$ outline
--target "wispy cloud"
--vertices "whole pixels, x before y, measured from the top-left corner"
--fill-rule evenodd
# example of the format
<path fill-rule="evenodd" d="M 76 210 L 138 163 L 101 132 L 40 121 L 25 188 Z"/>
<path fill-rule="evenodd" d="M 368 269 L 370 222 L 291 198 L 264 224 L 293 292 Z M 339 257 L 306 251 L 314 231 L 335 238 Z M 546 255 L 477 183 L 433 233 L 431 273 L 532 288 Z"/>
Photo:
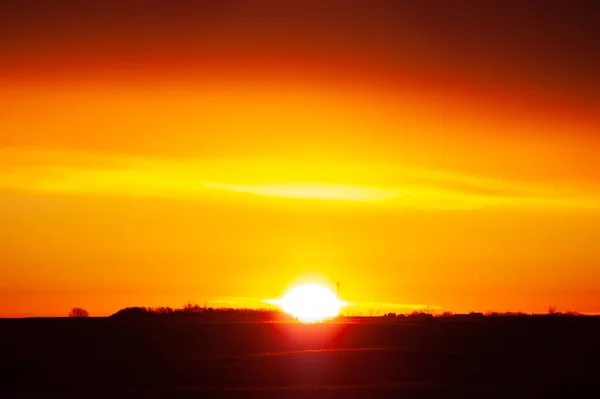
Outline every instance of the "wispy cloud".
<path fill-rule="evenodd" d="M 204 187 L 214 189 L 273 197 L 277 197 L 293 199 L 309 199 L 346 201 L 359 202 L 372 202 L 390 200 L 398 198 L 401 194 L 398 190 L 357 185 L 342 184 L 312 183 L 284 183 L 248 185 L 239 184 L 205 183 Z"/>
<path fill-rule="evenodd" d="M 471 209 L 491 206 L 500 207 L 530 206 L 535 207 L 600 208 L 600 193 L 593 190 L 562 186 L 549 182 L 511 181 L 423 168 L 362 164 L 308 164 L 288 161 L 219 159 L 205 160 L 173 160 L 83 153 L 79 152 L 37 151 L 25 149 L 0 149 L 0 189 L 23 191 L 33 193 L 55 193 L 155 197 L 196 198 L 220 192 L 232 195 L 249 195 L 296 200 L 339 201 L 361 203 L 379 203 L 387 206 L 428 209 Z"/>

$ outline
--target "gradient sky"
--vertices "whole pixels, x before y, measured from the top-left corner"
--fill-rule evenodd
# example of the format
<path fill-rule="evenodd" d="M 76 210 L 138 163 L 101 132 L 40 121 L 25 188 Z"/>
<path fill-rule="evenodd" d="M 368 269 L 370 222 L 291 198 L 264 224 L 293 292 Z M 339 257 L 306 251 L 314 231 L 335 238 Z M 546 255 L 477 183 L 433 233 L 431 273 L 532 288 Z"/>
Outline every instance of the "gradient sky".
<path fill-rule="evenodd" d="M 189 301 L 217 306 L 263 306 L 261 300 L 280 296 L 290 284 L 315 278 L 341 282 L 341 297 L 365 309 L 408 311 L 425 306 L 456 311 L 545 311 L 548 307 L 600 314 L 600 36 L 592 2 L 548 1 L 232 1 L 138 1 L 3 1 L 0 10 L 0 316 L 64 315 L 74 306 L 86 307 L 92 315 L 108 315 L 125 306 L 180 306 Z"/>

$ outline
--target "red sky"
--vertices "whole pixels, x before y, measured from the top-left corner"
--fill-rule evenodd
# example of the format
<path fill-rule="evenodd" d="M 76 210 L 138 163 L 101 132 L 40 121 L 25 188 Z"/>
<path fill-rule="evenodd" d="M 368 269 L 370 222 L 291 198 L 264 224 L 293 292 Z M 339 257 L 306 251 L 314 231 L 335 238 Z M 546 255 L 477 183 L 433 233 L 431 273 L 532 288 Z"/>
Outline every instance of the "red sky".
<path fill-rule="evenodd" d="M 63 315 L 73 306 L 84 306 L 94 315 L 109 314 L 125 306 L 179 306 L 188 301 L 236 306 L 261 306 L 261 300 L 278 296 L 293 282 L 320 278 L 342 282 L 342 298 L 364 308 L 411 310 L 425 305 L 457 311 L 543 311 L 550 305 L 585 312 L 600 312 L 600 166 L 597 156 L 600 146 L 600 40 L 592 7 L 563 1 L 509 1 L 500 3 L 427 1 L 311 2 L 280 1 L 156 2 L 14 2 L 0 4 L 0 316 Z"/>

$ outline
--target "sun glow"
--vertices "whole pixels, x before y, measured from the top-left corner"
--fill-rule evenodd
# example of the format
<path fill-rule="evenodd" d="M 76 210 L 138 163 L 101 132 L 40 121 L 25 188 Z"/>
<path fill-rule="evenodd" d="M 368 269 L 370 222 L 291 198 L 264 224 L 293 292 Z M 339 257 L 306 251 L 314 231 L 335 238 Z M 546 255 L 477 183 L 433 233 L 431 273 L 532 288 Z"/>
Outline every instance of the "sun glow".
<path fill-rule="evenodd" d="M 327 288 L 316 284 L 304 284 L 291 289 L 284 297 L 276 302 L 284 311 L 292 315 L 302 322 L 319 322 L 338 315 L 342 304 L 333 292 Z"/>

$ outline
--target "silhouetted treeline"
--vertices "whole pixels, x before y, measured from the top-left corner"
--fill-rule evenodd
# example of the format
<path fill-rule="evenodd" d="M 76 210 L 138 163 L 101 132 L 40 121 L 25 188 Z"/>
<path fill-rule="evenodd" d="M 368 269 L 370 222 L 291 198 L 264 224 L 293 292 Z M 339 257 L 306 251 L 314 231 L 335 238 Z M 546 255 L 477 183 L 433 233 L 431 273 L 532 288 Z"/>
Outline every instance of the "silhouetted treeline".
<path fill-rule="evenodd" d="M 242 321 L 261 322 L 294 320 L 293 316 L 276 309 L 254 308 L 214 308 L 190 303 L 181 308 L 161 307 L 129 307 L 122 309 L 109 317 L 131 319 L 153 317 L 193 317 L 201 320 L 228 321 Z M 517 312 L 488 312 L 484 313 L 476 312 L 457 314 L 447 311 L 440 313 L 427 309 L 406 314 L 389 312 L 381 316 L 367 316 L 359 314 L 351 315 L 341 315 L 335 318 L 339 321 L 353 322 L 372 321 L 396 322 L 403 320 L 423 321 L 437 319 L 469 320 L 473 319 L 495 317 L 562 317 L 583 316 L 583 314 L 574 311 L 558 312 L 552 308 L 546 313 L 540 314 Z"/>
<path fill-rule="evenodd" d="M 120 310 L 111 316 L 121 318 L 133 318 L 159 316 L 172 317 L 196 317 L 201 319 L 214 320 L 255 321 L 273 321 L 292 320 L 293 317 L 279 310 L 259 308 L 260 309 L 242 308 L 217 308 L 202 306 L 195 304 L 187 304 L 182 308 L 160 307 L 128 307 Z"/>
<path fill-rule="evenodd" d="M 409 314 L 397 314 L 392 312 L 384 314 L 383 318 L 396 318 L 419 319 L 441 318 L 468 318 L 491 317 L 556 317 L 565 316 L 569 317 L 574 316 L 584 316 L 584 314 L 573 311 L 559 312 L 552 310 L 547 313 L 535 313 L 513 312 L 488 312 L 484 313 L 478 312 L 473 312 L 461 314 L 457 314 L 447 311 L 440 314 L 436 314 L 431 312 L 415 311 Z"/>

